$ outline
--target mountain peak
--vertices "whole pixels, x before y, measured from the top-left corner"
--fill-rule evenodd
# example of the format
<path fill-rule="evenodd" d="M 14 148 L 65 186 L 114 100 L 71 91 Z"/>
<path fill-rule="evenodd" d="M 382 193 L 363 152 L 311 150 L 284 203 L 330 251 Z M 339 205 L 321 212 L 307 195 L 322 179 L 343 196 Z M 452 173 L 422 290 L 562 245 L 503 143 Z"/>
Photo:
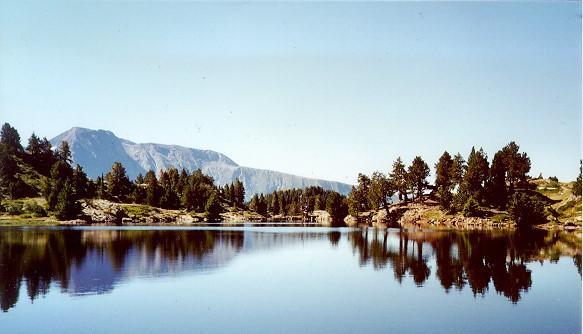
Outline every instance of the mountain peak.
<path fill-rule="evenodd" d="M 217 185 L 222 185 L 238 179 L 242 181 L 247 190 L 247 198 L 257 193 L 269 193 L 275 190 L 316 186 L 346 194 L 350 191 L 350 185 L 342 183 L 309 178 L 267 170 L 258 169 L 240 166 L 224 154 L 210 150 L 203 150 L 174 145 L 150 143 L 137 143 L 117 137 L 113 132 L 106 130 L 95 130 L 79 127 L 73 127 L 52 139 L 51 144 L 56 147 L 63 141 L 67 141 L 71 149 L 73 162 L 81 165 L 89 176 L 94 178 L 108 172 L 115 161 L 121 162 L 126 169 L 128 176 L 135 178 L 139 173 L 144 174 L 149 170 L 159 171 L 173 167 L 193 171 L 200 168 L 204 173 L 213 177 Z"/>

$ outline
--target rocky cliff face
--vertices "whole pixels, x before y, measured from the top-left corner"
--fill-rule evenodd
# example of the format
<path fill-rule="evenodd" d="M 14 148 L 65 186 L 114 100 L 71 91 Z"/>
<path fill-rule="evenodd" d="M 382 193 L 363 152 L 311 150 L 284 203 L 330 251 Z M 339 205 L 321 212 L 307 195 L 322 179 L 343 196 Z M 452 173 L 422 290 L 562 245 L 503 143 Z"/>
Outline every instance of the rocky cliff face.
<path fill-rule="evenodd" d="M 240 166 L 235 162 L 223 154 L 209 150 L 202 150 L 173 145 L 168 145 L 149 143 L 141 144 L 117 137 L 112 132 L 104 130 L 94 130 L 82 128 L 73 128 L 51 139 L 51 144 L 56 147 L 63 141 L 67 141 L 70 145 L 74 163 L 81 165 L 90 177 L 95 178 L 100 175 L 108 172 L 115 161 L 121 162 L 125 167 L 129 176 L 134 179 L 139 173 L 145 174 L 149 170 L 158 171 L 172 167 L 192 171 L 200 168 L 203 172 L 213 177 L 218 185 L 229 183 L 237 179 L 242 181 L 246 189 L 247 198 L 257 193 L 269 193 L 275 190 L 316 186 L 346 194 L 350 191 L 350 185 L 338 182 L 315 179 L 273 171 Z"/>

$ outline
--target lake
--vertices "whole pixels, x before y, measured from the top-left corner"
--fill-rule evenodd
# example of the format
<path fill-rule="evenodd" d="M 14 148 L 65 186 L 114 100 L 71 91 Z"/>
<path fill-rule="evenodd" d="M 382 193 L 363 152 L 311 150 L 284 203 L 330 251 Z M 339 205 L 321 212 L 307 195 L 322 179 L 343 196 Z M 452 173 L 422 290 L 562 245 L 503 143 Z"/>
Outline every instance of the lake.
<path fill-rule="evenodd" d="M 532 231 L 448 232 L 306 227 L 245 226 L 228 227 L 158 228 L 154 227 L 0 228 L 0 327 L 3 333 L 383 333 L 581 333 L 581 233 Z"/>

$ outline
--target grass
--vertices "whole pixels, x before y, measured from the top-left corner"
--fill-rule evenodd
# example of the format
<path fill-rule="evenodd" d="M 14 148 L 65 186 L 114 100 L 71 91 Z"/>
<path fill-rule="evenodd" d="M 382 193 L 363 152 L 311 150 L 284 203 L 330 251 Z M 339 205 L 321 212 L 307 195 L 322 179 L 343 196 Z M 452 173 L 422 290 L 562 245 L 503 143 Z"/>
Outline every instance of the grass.
<path fill-rule="evenodd" d="M 59 222 L 53 217 L 25 217 L 28 215 L 21 215 L 17 216 L 9 215 L 11 216 L 3 215 L 0 218 L 0 226 L 53 226 L 58 225 Z"/>
<path fill-rule="evenodd" d="M 499 213 L 490 217 L 491 220 L 496 223 L 502 223 L 506 221 L 510 220 L 510 216 L 506 213 Z"/>
<path fill-rule="evenodd" d="M 135 204 L 128 204 L 123 206 L 123 211 L 130 216 L 139 216 L 137 217 L 150 215 L 161 212 L 160 211 L 160 210 L 156 208 L 147 205 Z"/>
<path fill-rule="evenodd" d="M 538 179 L 530 181 L 536 185 L 538 192 L 557 202 L 551 206 L 559 214 L 558 219 L 562 222 L 574 222 L 581 221 L 582 208 L 581 197 L 574 197 L 572 193 L 574 182 L 558 182 L 547 179 Z"/>

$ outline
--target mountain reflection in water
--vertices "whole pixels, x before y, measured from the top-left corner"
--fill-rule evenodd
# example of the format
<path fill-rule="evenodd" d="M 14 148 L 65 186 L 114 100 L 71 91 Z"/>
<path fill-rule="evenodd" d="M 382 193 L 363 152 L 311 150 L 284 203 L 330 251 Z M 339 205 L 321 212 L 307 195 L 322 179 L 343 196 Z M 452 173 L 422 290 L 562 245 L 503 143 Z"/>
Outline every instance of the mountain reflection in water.
<path fill-rule="evenodd" d="M 135 277 L 154 277 L 164 275 L 177 275 L 189 272 L 211 273 L 218 268 L 227 266 L 232 259 L 243 254 L 310 242 L 324 241 L 336 248 L 344 239 L 358 259 L 360 266 L 371 266 L 376 270 L 392 271 L 395 280 L 400 284 L 405 280 L 411 280 L 418 286 L 422 286 L 433 275 L 445 290 L 470 288 L 474 295 L 486 294 L 491 287 L 514 303 L 519 302 L 522 294 L 529 292 L 533 278 L 526 264 L 535 261 L 557 261 L 562 257 L 571 257 L 581 276 L 581 233 L 533 231 L 445 232 L 402 231 L 398 230 L 299 228 L 266 228 L 243 227 L 239 228 L 157 229 L 110 229 L 0 228 L 0 307 L 6 312 L 17 304 L 22 283 L 26 285 L 27 296 L 32 300 L 47 293 L 55 282 L 64 293 L 83 295 L 110 292 L 121 282 Z"/>

